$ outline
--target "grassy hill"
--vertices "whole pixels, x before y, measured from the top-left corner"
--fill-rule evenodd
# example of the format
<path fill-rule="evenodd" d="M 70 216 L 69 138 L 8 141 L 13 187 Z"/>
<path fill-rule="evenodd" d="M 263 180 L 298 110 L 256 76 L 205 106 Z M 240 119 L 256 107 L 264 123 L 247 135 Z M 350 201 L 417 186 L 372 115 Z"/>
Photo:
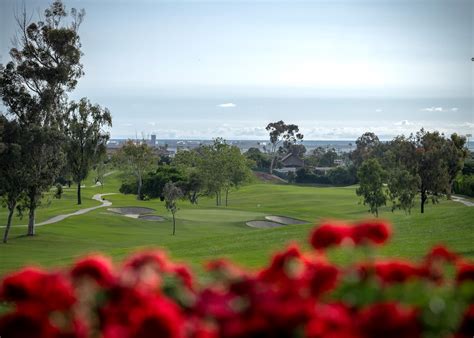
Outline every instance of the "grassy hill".
<path fill-rule="evenodd" d="M 297 241 L 306 244 L 307 234 L 320 219 L 331 218 L 354 220 L 370 217 L 365 206 L 359 203 L 354 187 L 314 187 L 258 183 L 254 183 L 229 194 L 229 207 L 215 207 L 213 198 L 202 198 L 197 206 L 180 201 L 177 217 L 177 236 L 171 236 L 171 215 L 166 212 L 163 202 L 158 200 L 146 201 L 137 201 L 134 196 L 118 194 L 105 197 L 116 207 L 125 206 L 142 206 L 156 209 L 156 214 L 168 218 L 164 223 L 129 218 L 108 212 L 106 208 L 100 208 L 84 215 L 70 217 L 58 223 L 37 227 L 37 236 L 30 238 L 23 236 L 26 231 L 25 227 L 13 227 L 8 245 L 0 244 L 0 274 L 27 264 L 58 265 L 68 264 L 78 256 L 91 252 L 103 251 L 117 259 L 138 248 L 152 246 L 166 248 L 174 258 L 185 260 L 198 267 L 206 260 L 223 256 L 229 257 L 246 266 L 255 267 L 266 263 L 269 253 L 291 241 Z M 416 207 L 410 216 L 401 211 L 391 212 L 389 207 L 383 208 L 380 215 L 393 223 L 394 236 L 390 244 L 382 249 L 378 254 L 413 258 L 420 257 L 430 245 L 442 242 L 466 256 L 474 257 L 474 208 L 443 199 L 439 205 L 428 205 L 423 216 Z M 38 210 L 37 219 L 42 221 L 56 215 L 100 204 L 92 199 L 93 194 L 117 192 L 119 184 L 118 174 L 108 176 L 104 187 L 87 187 L 83 189 L 84 197 L 82 206 L 75 205 L 75 189 L 66 189 L 63 198 L 59 200 L 47 198 L 44 206 Z M 308 221 L 308 225 L 293 225 L 270 229 L 257 229 L 246 226 L 245 221 L 263 218 L 267 215 L 282 215 L 294 217 Z M 6 210 L 0 208 L 0 224 L 5 225 Z M 14 225 L 27 224 L 27 218 L 19 219 L 15 217 Z M 342 253 L 335 253 L 335 259 L 345 259 Z"/>

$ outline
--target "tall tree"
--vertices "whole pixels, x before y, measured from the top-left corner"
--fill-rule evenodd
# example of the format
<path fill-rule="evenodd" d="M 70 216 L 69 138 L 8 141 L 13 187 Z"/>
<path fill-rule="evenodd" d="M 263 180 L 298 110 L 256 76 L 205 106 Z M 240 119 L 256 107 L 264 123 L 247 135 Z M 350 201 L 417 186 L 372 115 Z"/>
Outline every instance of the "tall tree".
<path fill-rule="evenodd" d="M 81 205 L 81 183 L 87 176 L 92 166 L 98 163 L 106 151 L 106 143 L 109 138 L 109 134 L 104 129 L 104 127 L 110 127 L 112 123 L 111 115 L 107 108 L 103 109 L 98 105 L 92 105 L 86 98 L 82 98 L 79 102 L 72 102 L 70 106 L 67 126 L 66 131 L 66 146 L 67 164 L 72 175 L 73 180 L 77 185 L 77 204 Z"/>
<path fill-rule="evenodd" d="M 447 189 L 447 195 L 450 199 L 454 182 L 457 176 L 463 169 L 465 160 L 468 156 L 468 150 L 466 147 L 466 138 L 455 133 L 454 133 L 446 141 L 444 149 L 444 157 L 446 161 L 449 179 L 449 183 Z"/>
<path fill-rule="evenodd" d="M 447 191 L 449 184 L 449 175 L 446 160 L 444 156 L 445 142 L 445 138 L 437 132 L 428 132 L 423 129 L 416 133 L 416 143 L 417 165 L 418 175 L 420 179 L 419 187 L 421 202 L 420 207 L 421 213 L 424 213 L 424 208 L 427 201 L 431 199 L 433 203 L 438 202 L 438 198 Z"/>
<path fill-rule="evenodd" d="M 366 160 L 373 156 L 374 150 L 378 146 L 380 145 L 380 141 L 377 135 L 372 132 L 366 132 L 356 140 L 356 149 L 352 152 L 351 157 L 354 164 L 357 168 Z"/>
<path fill-rule="evenodd" d="M 405 169 L 395 168 L 389 173 L 388 184 L 388 194 L 389 198 L 392 202 L 392 212 L 396 209 L 400 209 L 405 211 L 406 213 L 410 213 L 414 205 L 415 197 L 418 195 L 419 177 L 414 175 L 409 171 Z"/>
<path fill-rule="evenodd" d="M 114 156 L 114 161 L 118 167 L 134 176 L 137 182 L 137 199 L 142 200 L 143 198 L 142 189 L 144 174 L 148 171 L 152 169 L 153 165 L 157 163 L 157 159 L 152 150 L 145 142 L 139 142 L 131 140 L 128 140 L 118 151 Z"/>
<path fill-rule="evenodd" d="M 23 160 L 22 153 L 22 149 L 20 143 L 21 137 L 21 133 L 17 120 L 8 121 L 3 115 L 0 115 L 0 196 L 2 203 L 7 207 L 8 211 L 7 221 L 3 238 L 3 242 L 7 244 L 8 237 L 12 222 L 12 218 L 18 202 L 24 190 L 25 185 Z"/>
<path fill-rule="evenodd" d="M 81 47 L 78 30 L 84 16 L 84 11 L 71 10 L 69 15 L 62 1 L 56 0 L 44 11 L 44 15 L 37 22 L 30 22 L 26 9 L 16 18 L 19 30 L 15 40 L 16 47 L 10 50 L 11 61 L 4 66 L 0 66 L 0 96 L 9 113 L 17 120 L 21 128 L 24 152 L 27 184 L 24 206 L 29 209 L 28 235 L 34 235 L 35 212 L 43 193 L 51 187 L 61 168 L 64 154 L 61 148 L 65 121 L 67 93 L 75 88 L 78 78 L 83 75 L 82 64 L 80 63 Z"/>
<path fill-rule="evenodd" d="M 386 196 L 383 187 L 383 180 L 385 176 L 385 172 L 379 162 L 375 159 L 368 159 L 362 163 L 358 171 L 359 186 L 356 191 L 357 195 L 363 197 L 363 204 L 369 206 L 369 211 L 378 217 L 378 208 L 386 204 L 387 197 Z"/>
<path fill-rule="evenodd" d="M 177 203 L 178 200 L 183 197 L 183 194 L 181 190 L 178 186 L 171 182 L 167 182 L 164 188 L 164 193 L 165 205 L 167 210 L 172 213 L 173 221 L 173 229 L 172 234 L 175 235 L 176 226 L 176 222 L 175 215 L 178 210 Z"/>
<path fill-rule="evenodd" d="M 289 148 L 290 145 L 302 140 L 304 136 L 299 131 L 299 127 L 294 124 L 286 124 L 281 119 L 280 121 L 269 123 L 266 127 L 266 129 L 269 133 L 271 148 L 270 152 L 272 156 L 272 160 L 270 165 L 269 172 L 272 173 L 281 147 Z"/>

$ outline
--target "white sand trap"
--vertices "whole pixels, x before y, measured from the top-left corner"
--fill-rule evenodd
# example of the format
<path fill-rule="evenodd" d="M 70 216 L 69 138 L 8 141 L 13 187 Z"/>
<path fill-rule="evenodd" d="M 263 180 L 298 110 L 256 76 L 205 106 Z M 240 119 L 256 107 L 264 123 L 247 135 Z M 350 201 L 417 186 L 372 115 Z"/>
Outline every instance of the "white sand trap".
<path fill-rule="evenodd" d="M 141 215 L 137 217 L 139 218 L 137 219 L 141 219 L 151 221 L 155 221 L 160 222 L 165 221 L 165 218 L 161 216 L 155 215 Z"/>
<path fill-rule="evenodd" d="M 271 216 L 267 216 L 264 218 L 270 221 L 280 223 L 285 225 L 300 224 L 304 224 L 309 223 L 306 221 L 297 219 L 289 217 L 284 216 L 280 216 L 270 215 Z"/>
<path fill-rule="evenodd" d="M 139 216 L 132 216 L 135 215 L 143 215 L 151 213 L 155 211 L 155 210 L 151 208 L 141 207 L 120 207 L 118 208 L 108 208 L 107 210 L 112 212 L 121 214 L 126 216 L 129 217 L 137 218 Z"/>
<path fill-rule="evenodd" d="M 253 220 L 255 221 L 250 221 L 246 222 L 247 225 L 251 227 L 258 228 L 269 228 L 285 226 L 285 224 L 275 222 L 259 220 Z"/>

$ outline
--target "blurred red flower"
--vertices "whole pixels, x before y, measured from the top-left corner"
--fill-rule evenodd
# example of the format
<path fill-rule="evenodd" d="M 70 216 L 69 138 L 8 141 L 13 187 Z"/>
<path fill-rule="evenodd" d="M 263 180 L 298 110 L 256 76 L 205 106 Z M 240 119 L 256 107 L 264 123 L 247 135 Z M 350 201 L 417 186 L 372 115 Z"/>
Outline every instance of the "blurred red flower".
<path fill-rule="evenodd" d="M 391 234 L 391 229 L 388 223 L 383 221 L 376 220 L 374 221 L 366 221 L 358 223 L 352 228 L 351 236 L 353 240 L 356 244 L 371 244 L 369 243 L 378 244 L 382 244 L 386 242 L 389 238 Z"/>
<path fill-rule="evenodd" d="M 322 225 L 315 229 L 312 233 L 310 237 L 310 242 L 313 248 L 318 250 L 322 250 L 327 248 L 341 244 L 344 239 L 350 237 L 351 233 L 351 226 L 345 224 L 337 223 L 323 223 Z"/>
<path fill-rule="evenodd" d="M 78 281 L 85 278 L 95 281 L 99 285 L 103 287 L 108 287 L 112 286 L 116 282 L 116 278 L 111 260 L 104 256 L 98 255 L 94 255 L 83 258 L 77 261 L 71 270 L 70 273 L 74 281 Z"/>
<path fill-rule="evenodd" d="M 402 308 L 399 304 L 391 302 L 371 305 L 360 312 L 357 317 L 357 321 L 362 337 L 369 338 L 398 338 L 402 337 L 407 338 L 416 338 L 421 337 L 421 327 L 416 310 L 408 308 Z"/>

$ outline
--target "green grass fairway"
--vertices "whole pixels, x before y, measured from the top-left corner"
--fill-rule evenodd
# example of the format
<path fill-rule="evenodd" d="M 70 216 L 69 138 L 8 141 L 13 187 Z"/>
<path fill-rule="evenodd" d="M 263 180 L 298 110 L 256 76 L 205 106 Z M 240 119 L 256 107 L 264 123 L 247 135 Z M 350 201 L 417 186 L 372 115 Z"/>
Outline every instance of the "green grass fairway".
<path fill-rule="evenodd" d="M 246 266 L 257 267 L 267 262 L 269 253 L 291 241 L 306 243 L 308 233 L 319 219 L 330 218 L 353 220 L 370 217 L 366 207 L 361 204 L 355 194 L 355 187 L 313 187 L 254 183 L 230 194 L 229 207 L 215 207 L 213 198 L 202 198 L 197 206 L 180 201 L 177 217 L 177 236 L 171 236 L 171 216 L 164 208 L 164 203 L 158 200 L 148 201 L 137 201 L 134 196 L 118 194 L 106 197 L 113 202 L 113 207 L 128 206 L 142 206 L 156 209 L 156 214 L 167 217 L 166 222 L 154 222 L 129 218 L 109 212 L 103 207 L 84 215 L 71 217 L 58 223 L 37 227 L 37 235 L 32 238 L 23 236 L 27 229 L 23 227 L 13 227 L 8 245 L 0 244 L 0 274 L 27 264 L 58 265 L 68 264 L 78 256 L 91 252 L 102 251 L 118 259 L 138 248 L 152 246 L 166 248 L 175 259 L 188 261 L 197 268 L 203 261 L 223 256 L 229 257 Z M 443 199 L 438 205 L 428 205 L 423 216 L 416 207 L 410 216 L 401 211 L 391 212 L 389 206 L 382 209 L 381 216 L 392 221 L 395 233 L 390 244 L 379 251 L 379 255 L 386 255 L 416 258 L 422 256 L 428 247 L 436 243 L 444 243 L 466 256 L 474 257 L 474 208 Z M 39 222 L 58 214 L 68 213 L 99 204 L 90 198 L 97 193 L 118 192 L 119 179 L 115 174 L 108 177 L 105 187 L 88 187 L 83 190 L 84 202 L 80 209 L 75 203 L 75 189 L 66 189 L 62 200 L 51 200 L 49 206 L 40 208 L 37 215 Z M 307 225 L 293 225 L 271 229 L 257 229 L 246 226 L 245 221 L 259 219 L 271 214 L 289 216 L 309 221 Z M 0 209 L 0 221 L 3 226 L 6 220 L 6 209 Z M 26 224 L 28 220 L 15 218 L 14 224 Z M 344 255 L 335 253 L 336 259 L 344 259 Z"/>

